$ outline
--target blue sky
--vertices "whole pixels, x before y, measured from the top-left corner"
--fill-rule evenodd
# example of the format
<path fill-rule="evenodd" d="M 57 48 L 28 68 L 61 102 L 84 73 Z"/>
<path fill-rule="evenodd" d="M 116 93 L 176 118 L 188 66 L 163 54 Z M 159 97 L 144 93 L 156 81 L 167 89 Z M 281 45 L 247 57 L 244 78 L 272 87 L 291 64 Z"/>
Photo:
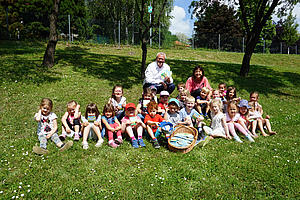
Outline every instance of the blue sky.
<path fill-rule="evenodd" d="M 193 0 L 174 0 L 174 7 L 172 13 L 171 11 L 171 16 L 173 16 L 173 19 L 171 19 L 171 25 L 169 29 L 170 30 L 172 34 L 180 33 L 184 33 L 186 36 L 190 37 L 192 36 L 193 26 L 195 19 L 191 19 L 191 13 L 188 13 L 188 7 L 192 1 Z M 293 11 L 293 15 L 296 15 L 297 19 L 296 18 L 298 25 L 299 23 L 298 32 L 300 32 L 300 4 L 299 2 Z M 275 16 L 273 18 L 276 23 L 279 19 Z"/>

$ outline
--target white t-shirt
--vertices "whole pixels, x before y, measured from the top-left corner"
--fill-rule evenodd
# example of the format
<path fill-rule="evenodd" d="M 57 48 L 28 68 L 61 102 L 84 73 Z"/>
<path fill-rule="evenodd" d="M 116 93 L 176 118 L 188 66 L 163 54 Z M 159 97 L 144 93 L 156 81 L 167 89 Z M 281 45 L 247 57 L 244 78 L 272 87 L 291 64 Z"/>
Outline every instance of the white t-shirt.
<path fill-rule="evenodd" d="M 150 63 L 146 69 L 145 73 L 145 77 L 144 82 L 143 84 L 148 83 L 157 84 L 161 82 L 164 82 L 164 77 L 161 75 L 165 72 L 171 73 L 170 72 L 170 68 L 168 64 L 164 63 L 163 62 L 163 66 L 161 67 L 158 66 L 156 61 L 151 63 Z M 173 83 L 173 80 L 171 76 L 170 77 L 170 83 Z"/>
<path fill-rule="evenodd" d="M 219 114 L 215 115 L 213 113 L 211 114 L 212 116 L 212 120 L 211 127 L 213 130 L 218 129 L 223 129 L 222 120 L 225 116 L 223 112 L 222 114 L 221 111 Z"/>
<path fill-rule="evenodd" d="M 124 108 L 122 106 L 126 101 L 126 99 L 123 95 L 120 100 L 120 102 L 117 102 L 114 98 L 110 98 L 109 100 L 112 104 L 116 110 L 119 110 L 115 113 L 118 114 L 124 111 Z"/>
<path fill-rule="evenodd" d="M 55 113 L 51 112 L 50 113 L 48 116 L 45 116 L 41 114 L 41 119 L 38 123 L 37 134 L 40 135 L 46 135 L 54 128 L 54 124 L 53 122 L 56 118 L 57 120 L 57 115 Z M 34 117 L 35 119 L 38 114 L 37 112 Z"/>

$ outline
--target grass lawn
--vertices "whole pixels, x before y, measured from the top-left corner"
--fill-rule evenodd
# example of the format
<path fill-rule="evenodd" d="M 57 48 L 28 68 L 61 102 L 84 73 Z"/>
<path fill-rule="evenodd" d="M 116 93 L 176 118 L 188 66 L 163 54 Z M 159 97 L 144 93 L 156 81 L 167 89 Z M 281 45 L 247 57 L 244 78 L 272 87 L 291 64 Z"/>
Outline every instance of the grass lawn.
<path fill-rule="evenodd" d="M 45 48 L 45 43 L 0 42 L 0 92 L 1 96 L 0 101 L 0 199 L 24 198 L 29 199 L 176 199 L 238 199 L 267 199 L 300 198 L 300 147 L 300 89 L 300 55 L 253 54 L 249 77 L 241 79 L 238 75 L 243 54 L 185 49 L 166 49 L 167 62 L 171 67 L 175 83 L 185 82 L 196 65 L 204 64 L 205 74 L 215 89 L 220 81 L 237 87 L 238 96 L 248 99 L 250 91 L 257 90 L 260 94 L 260 100 L 265 112 L 271 116 L 272 128 L 279 134 L 269 137 L 259 137 L 254 144 L 246 141 L 242 144 L 222 139 L 214 139 L 204 148 L 196 147 L 188 154 L 172 153 L 165 146 L 157 150 L 146 140 L 147 147 L 142 149 L 133 149 L 128 141 L 116 150 L 107 146 L 107 139 L 102 147 L 98 149 L 94 147 L 95 142 L 91 140 L 89 150 L 83 150 L 79 141 L 67 152 L 59 152 L 53 142 L 48 142 L 49 155 L 43 156 L 34 155 L 31 148 L 38 142 L 36 132 L 37 123 L 32 119 L 42 98 L 47 97 L 52 98 L 54 105 L 53 111 L 61 118 L 66 109 L 66 103 L 73 99 L 79 102 L 82 113 L 88 103 L 95 102 L 101 110 L 111 94 L 112 86 L 122 83 L 127 101 L 137 103 L 142 91 L 142 81 L 139 77 L 140 72 L 141 52 L 140 47 L 124 47 L 120 49 L 110 46 L 102 46 L 96 45 L 67 47 L 63 44 L 58 44 L 56 54 L 57 64 L 51 69 L 40 68 Z M 147 63 L 155 59 L 158 49 L 149 49 Z M 171 96 L 177 96 L 176 91 Z M 57 126 L 61 126 L 60 119 Z"/>

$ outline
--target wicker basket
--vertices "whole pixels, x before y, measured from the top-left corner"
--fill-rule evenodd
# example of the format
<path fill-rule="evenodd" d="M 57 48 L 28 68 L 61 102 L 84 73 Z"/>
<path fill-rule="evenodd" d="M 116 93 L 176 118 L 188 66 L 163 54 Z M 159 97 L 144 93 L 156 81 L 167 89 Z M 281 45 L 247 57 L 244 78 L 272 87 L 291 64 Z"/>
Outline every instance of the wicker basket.
<path fill-rule="evenodd" d="M 198 132 L 195 128 L 181 125 L 182 126 L 177 126 L 177 127 L 173 133 L 170 136 L 168 140 L 168 146 L 170 151 L 176 152 L 187 153 L 192 150 L 194 146 L 198 136 Z M 171 138 L 177 133 L 188 133 L 194 135 L 194 139 L 192 143 L 190 145 L 183 147 L 177 147 L 171 144 L 170 142 Z"/>

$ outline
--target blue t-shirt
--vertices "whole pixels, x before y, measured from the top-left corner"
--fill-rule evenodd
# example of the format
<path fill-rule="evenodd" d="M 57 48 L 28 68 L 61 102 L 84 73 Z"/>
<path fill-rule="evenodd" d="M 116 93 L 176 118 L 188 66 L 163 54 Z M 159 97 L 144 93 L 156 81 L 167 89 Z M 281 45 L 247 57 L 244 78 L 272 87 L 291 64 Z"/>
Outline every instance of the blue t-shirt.
<path fill-rule="evenodd" d="M 179 115 L 180 115 L 180 119 L 181 121 L 185 121 L 185 118 L 188 117 L 190 117 L 194 122 L 194 118 L 195 119 L 201 115 L 194 109 L 191 110 L 190 113 L 187 113 L 186 108 L 184 108 L 180 110 Z"/>
<path fill-rule="evenodd" d="M 117 118 L 116 116 L 108 118 L 108 120 L 106 116 L 102 116 L 102 119 L 105 119 L 108 123 L 109 124 L 114 124 Z"/>

